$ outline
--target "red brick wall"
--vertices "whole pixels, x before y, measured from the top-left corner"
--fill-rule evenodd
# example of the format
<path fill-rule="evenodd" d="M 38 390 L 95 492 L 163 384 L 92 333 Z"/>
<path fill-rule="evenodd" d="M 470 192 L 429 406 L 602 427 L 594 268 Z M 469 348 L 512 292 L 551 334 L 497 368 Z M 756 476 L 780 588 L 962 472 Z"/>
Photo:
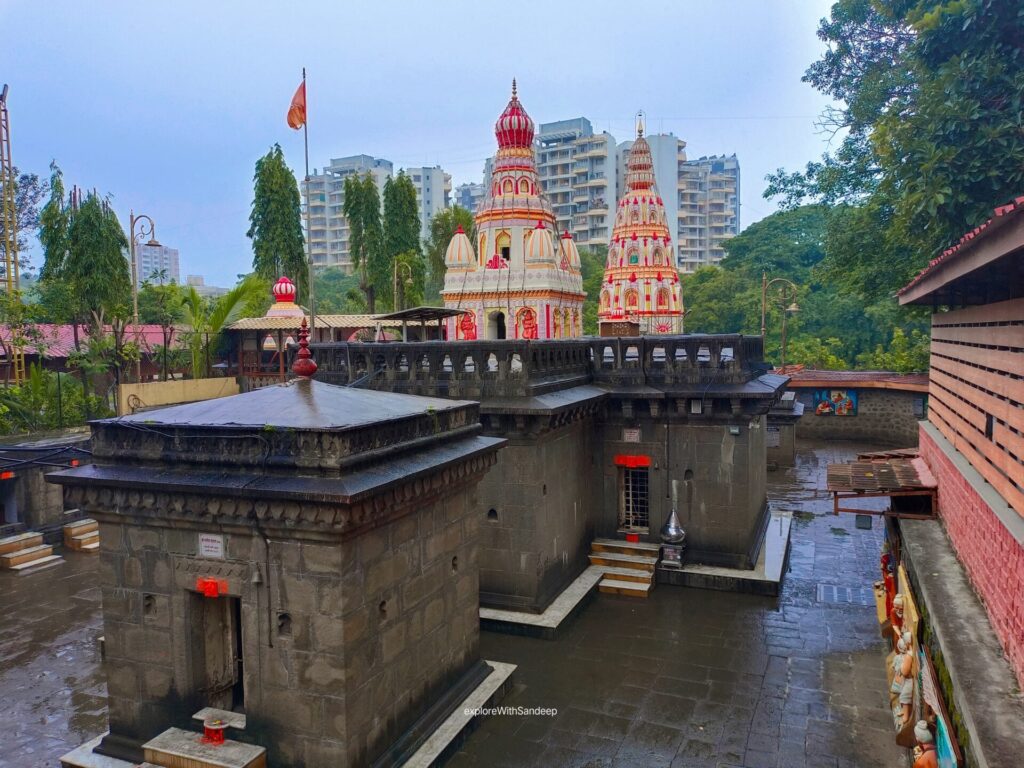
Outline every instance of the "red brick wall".
<path fill-rule="evenodd" d="M 1024 688 L 1024 549 L 1011 534 L 926 431 L 920 431 L 920 452 L 937 480 L 939 488 L 939 512 L 949 537 L 976 591 L 985 605 L 991 623 L 1017 676 L 1019 682 Z"/>

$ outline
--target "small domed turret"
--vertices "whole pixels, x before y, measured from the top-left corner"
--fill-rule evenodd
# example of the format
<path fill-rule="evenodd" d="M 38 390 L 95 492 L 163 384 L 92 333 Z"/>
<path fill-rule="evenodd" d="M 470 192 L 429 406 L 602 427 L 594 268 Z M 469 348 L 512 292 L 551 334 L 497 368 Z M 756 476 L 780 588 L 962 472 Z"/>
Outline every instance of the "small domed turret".
<path fill-rule="evenodd" d="M 475 253 L 468 237 L 465 233 L 463 227 L 459 225 L 455 234 L 451 240 L 446 251 L 445 262 L 447 268 L 467 268 L 475 265 L 476 261 Z"/>
<path fill-rule="evenodd" d="M 553 262 L 555 258 L 554 246 L 550 231 L 546 229 L 542 221 L 538 221 L 536 226 L 531 233 L 526 248 L 525 259 L 527 263 Z"/>
<path fill-rule="evenodd" d="M 581 267 L 580 255 L 575 242 L 570 233 L 567 231 L 562 234 L 560 241 L 560 262 L 564 258 L 567 268 L 578 271 Z"/>

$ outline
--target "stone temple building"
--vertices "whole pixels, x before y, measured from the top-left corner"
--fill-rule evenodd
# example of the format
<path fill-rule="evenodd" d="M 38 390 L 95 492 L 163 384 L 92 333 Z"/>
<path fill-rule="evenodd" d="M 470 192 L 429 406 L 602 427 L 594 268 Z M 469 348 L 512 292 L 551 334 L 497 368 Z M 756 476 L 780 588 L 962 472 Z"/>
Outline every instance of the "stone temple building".
<path fill-rule="evenodd" d="M 617 204 L 614 227 L 608 250 L 604 281 L 600 295 L 598 315 L 605 336 L 605 328 L 624 322 L 637 323 L 642 334 L 676 334 L 681 332 L 684 312 L 680 279 L 675 266 L 674 251 L 663 201 L 657 191 L 650 148 L 643 134 L 644 128 L 642 114 L 637 120 L 637 138 L 629 151 L 624 192 Z"/>
<path fill-rule="evenodd" d="M 466 311 L 460 318 L 448 320 L 448 340 L 500 339 L 550 339 L 582 336 L 583 293 L 579 253 L 568 231 L 558 235 L 552 208 L 541 191 L 534 158 L 534 123 L 518 99 L 514 80 L 511 99 L 494 127 L 499 149 L 495 155 L 490 189 L 475 214 L 476 242 L 472 243 L 460 227 L 446 251 L 446 276 L 442 294 L 445 306 Z"/>
<path fill-rule="evenodd" d="M 478 651 L 479 484 L 504 441 L 480 435 L 479 405 L 471 402 L 362 391 L 303 378 L 223 399 L 177 406 L 93 423 L 94 464 L 56 474 L 67 498 L 100 523 L 101 575 L 110 732 L 95 751 L 138 764 L 148 740 L 183 741 L 187 749 L 202 750 L 187 725 L 195 713 L 208 707 L 247 716 L 240 741 L 265 747 L 267 764 L 275 766 L 340 766 L 397 765 L 491 672 Z M 228 763 L 160 762 L 164 765 L 220 765 Z"/>

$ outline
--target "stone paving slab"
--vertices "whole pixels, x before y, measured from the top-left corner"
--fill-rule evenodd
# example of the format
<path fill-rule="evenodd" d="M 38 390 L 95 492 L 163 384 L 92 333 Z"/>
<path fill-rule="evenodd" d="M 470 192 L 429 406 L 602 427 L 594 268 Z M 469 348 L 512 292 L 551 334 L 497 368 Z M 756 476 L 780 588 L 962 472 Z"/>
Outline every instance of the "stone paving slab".
<path fill-rule="evenodd" d="M 886 692 L 885 647 L 879 636 L 874 606 L 818 602 L 818 583 L 859 589 L 876 581 L 882 529 L 856 530 L 853 516 L 834 517 L 824 486 L 825 467 L 874 446 L 818 443 L 800 446 L 795 467 L 768 474 L 773 502 L 793 513 L 789 568 L 780 598 L 659 586 L 645 602 L 600 594 L 551 642 L 484 631 L 480 640 L 485 657 L 517 663 L 516 686 L 503 703 L 511 707 L 557 707 L 556 717 L 496 717 L 484 722 L 448 764 L 451 768 L 533 766 L 608 768 L 819 768 L 888 768 L 908 765 L 908 752 L 895 746 Z"/>

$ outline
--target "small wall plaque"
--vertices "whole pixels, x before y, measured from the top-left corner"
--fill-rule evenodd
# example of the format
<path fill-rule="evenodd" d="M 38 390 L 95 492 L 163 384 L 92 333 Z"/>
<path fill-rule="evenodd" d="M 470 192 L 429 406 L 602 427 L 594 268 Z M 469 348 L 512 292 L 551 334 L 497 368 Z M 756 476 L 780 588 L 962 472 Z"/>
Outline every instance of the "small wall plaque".
<path fill-rule="evenodd" d="M 200 533 L 198 536 L 198 553 L 200 557 L 219 559 L 224 559 L 225 554 L 224 545 L 224 536 L 215 534 Z"/>
<path fill-rule="evenodd" d="M 623 442 L 632 443 L 639 443 L 641 440 L 641 432 L 639 428 L 623 428 Z"/>

